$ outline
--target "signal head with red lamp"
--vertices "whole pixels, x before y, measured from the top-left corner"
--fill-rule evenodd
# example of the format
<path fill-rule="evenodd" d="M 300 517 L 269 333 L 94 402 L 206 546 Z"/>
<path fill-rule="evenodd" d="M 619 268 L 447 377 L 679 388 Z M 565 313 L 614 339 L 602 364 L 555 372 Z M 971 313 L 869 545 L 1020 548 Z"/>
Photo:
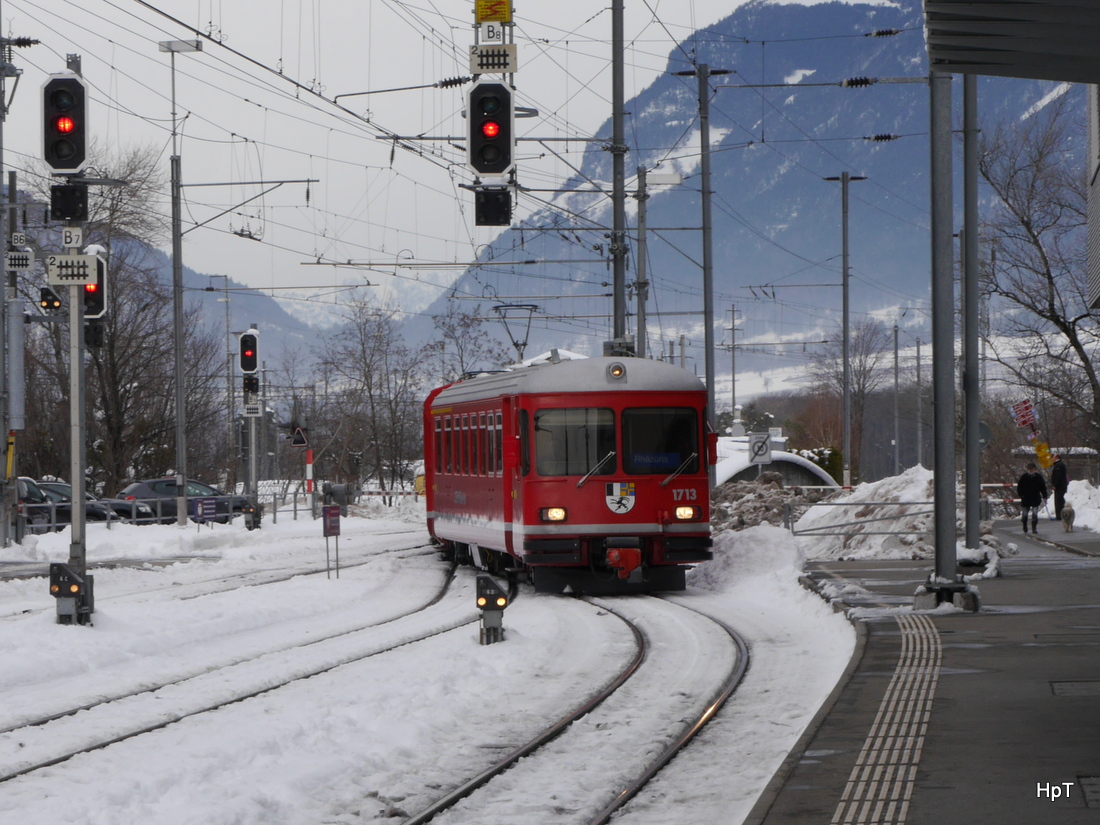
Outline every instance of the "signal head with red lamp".
<path fill-rule="evenodd" d="M 514 168 L 514 109 L 512 91 L 506 84 L 479 80 L 474 84 L 469 93 L 467 113 L 469 129 L 467 151 L 469 168 L 482 175 L 505 175 Z"/>
<path fill-rule="evenodd" d="M 239 350 L 240 368 L 243 374 L 251 374 L 258 371 L 258 331 L 255 329 L 251 329 L 241 334 L 239 340 Z"/>
<path fill-rule="evenodd" d="M 43 86 L 43 157 L 55 175 L 78 175 L 85 167 L 87 160 L 87 125 L 86 88 L 84 80 L 78 75 L 65 73 L 52 75 Z"/>

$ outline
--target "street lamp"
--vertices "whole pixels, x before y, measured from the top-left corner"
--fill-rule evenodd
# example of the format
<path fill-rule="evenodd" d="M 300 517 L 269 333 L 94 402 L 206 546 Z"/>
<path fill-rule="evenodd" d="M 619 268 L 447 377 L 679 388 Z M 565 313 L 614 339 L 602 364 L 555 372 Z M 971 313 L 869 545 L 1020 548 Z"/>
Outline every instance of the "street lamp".
<path fill-rule="evenodd" d="M 176 438 L 177 522 L 182 527 L 187 523 L 186 475 L 186 419 L 184 379 L 182 249 L 181 208 L 181 167 L 177 144 L 177 121 L 175 83 L 175 59 L 177 53 L 200 52 L 203 44 L 198 39 L 163 41 L 159 43 L 159 51 L 171 54 L 172 151 L 171 162 L 171 212 L 173 296 Z"/>

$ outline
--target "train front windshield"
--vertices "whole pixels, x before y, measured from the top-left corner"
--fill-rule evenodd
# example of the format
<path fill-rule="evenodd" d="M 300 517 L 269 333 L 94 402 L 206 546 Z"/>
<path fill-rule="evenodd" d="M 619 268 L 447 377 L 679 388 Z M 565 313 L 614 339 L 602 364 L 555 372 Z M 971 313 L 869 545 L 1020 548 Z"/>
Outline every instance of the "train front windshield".
<path fill-rule="evenodd" d="M 616 418 L 614 411 L 603 408 L 541 409 L 534 414 L 535 465 L 539 476 L 594 475 L 611 475 L 621 471 L 633 475 L 681 472 L 696 473 L 700 467 L 699 420 L 697 411 L 691 408 L 629 408 L 622 413 L 622 456 L 617 458 L 610 455 L 617 451 Z"/>
<path fill-rule="evenodd" d="M 689 408 L 638 408 L 625 410 L 622 416 L 623 438 L 623 470 L 629 474 L 672 473 L 680 468 L 680 472 L 695 473 L 699 468 L 699 426 L 696 410 Z"/>
<path fill-rule="evenodd" d="M 592 475 L 605 475 L 615 473 L 617 463 L 607 457 L 616 450 L 615 416 L 613 410 L 600 408 L 541 409 L 534 414 L 536 472 L 543 476 L 585 475 L 598 468 Z"/>

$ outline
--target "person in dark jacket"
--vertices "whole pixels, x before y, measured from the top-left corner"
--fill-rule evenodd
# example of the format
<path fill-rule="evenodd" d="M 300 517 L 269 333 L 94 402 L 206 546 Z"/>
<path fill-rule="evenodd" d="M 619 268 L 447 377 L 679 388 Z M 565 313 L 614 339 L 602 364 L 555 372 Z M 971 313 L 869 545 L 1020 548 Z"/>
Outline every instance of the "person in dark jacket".
<path fill-rule="evenodd" d="M 1020 477 L 1017 486 L 1017 492 L 1021 502 L 1023 533 L 1027 533 L 1028 515 L 1030 510 L 1032 532 L 1037 533 L 1039 509 L 1048 497 L 1048 493 L 1045 480 L 1034 463 L 1028 463 L 1026 472 Z"/>
<path fill-rule="evenodd" d="M 1065 504 L 1065 495 L 1068 485 L 1068 471 L 1060 455 L 1054 455 L 1055 460 L 1050 472 L 1051 486 L 1054 495 L 1055 515 L 1055 519 L 1061 519 L 1062 514 Z"/>

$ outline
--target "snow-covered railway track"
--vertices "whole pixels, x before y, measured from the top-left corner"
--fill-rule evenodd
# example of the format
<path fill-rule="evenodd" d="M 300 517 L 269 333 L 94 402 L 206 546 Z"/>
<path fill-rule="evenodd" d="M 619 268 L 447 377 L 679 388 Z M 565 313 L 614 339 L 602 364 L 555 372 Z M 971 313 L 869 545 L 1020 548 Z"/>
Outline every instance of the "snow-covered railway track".
<path fill-rule="evenodd" d="M 506 825 L 515 822 L 520 810 L 533 821 L 575 822 L 602 825 L 655 776 L 708 722 L 738 686 L 748 667 L 748 648 L 737 632 L 727 624 L 686 607 L 657 599 L 635 597 L 617 600 L 591 600 L 592 604 L 620 618 L 631 630 L 637 642 L 636 654 L 610 683 L 588 696 L 562 719 L 416 815 L 405 820 L 402 825 L 469 823 Z"/>
<path fill-rule="evenodd" d="M 0 728 L 0 784 L 87 753 L 165 728 L 184 719 L 209 713 L 360 661 L 438 636 L 477 621 L 477 615 L 467 602 L 445 598 L 455 577 L 453 565 L 444 575 L 438 591 L 428 602 L 410 607 L 400 615 L 273 647 L 256 655 L 229 661 L 211 662 L 198 672 L 112 696 L 102 696 L 83 704 Z"/>
<path fill-rule="evenodd" d="M 166 585 L 122 588 L 108 593 L 97 586 L 97 598 L 143 602 L 153 601 L 169 593 L 173 599 L 181 601 L 230 592 L 246 588 L 280 584 L 302 576 L 331 575 L 331 568 L 318 562 L 314 562 L 228 574 L 219 570 L 205 578 L 191 579 L 185 584 L 172 582 Z M 342 573 L 366 566 L 384 556 L 407 558 L 418 555 L 434 557 L 438 552 L 437 548 L 424 544 L 421 533 L 409 542 L 345 555 L 339 568 Z M 55 608 L 46 591 L 49 582 L 44 579 L 42 607 L 29 609 L 17 607 L 7 614 L 0 613 L 0 621 L 19 619 L 40 613 L 54 612 Z M 91 574 L 105 569 L 163 567 L 165 562 L 152 563 L 140 560 L 122 562 L 104 562 L 88 567 Z M 24 574 L 8 578 L 31 579 L 44 577 L 40 564 L 34 573 L 27 570 Z M 172 563 L 184 562 L 203 563 L 203 558 L 173 559 Z"/>

